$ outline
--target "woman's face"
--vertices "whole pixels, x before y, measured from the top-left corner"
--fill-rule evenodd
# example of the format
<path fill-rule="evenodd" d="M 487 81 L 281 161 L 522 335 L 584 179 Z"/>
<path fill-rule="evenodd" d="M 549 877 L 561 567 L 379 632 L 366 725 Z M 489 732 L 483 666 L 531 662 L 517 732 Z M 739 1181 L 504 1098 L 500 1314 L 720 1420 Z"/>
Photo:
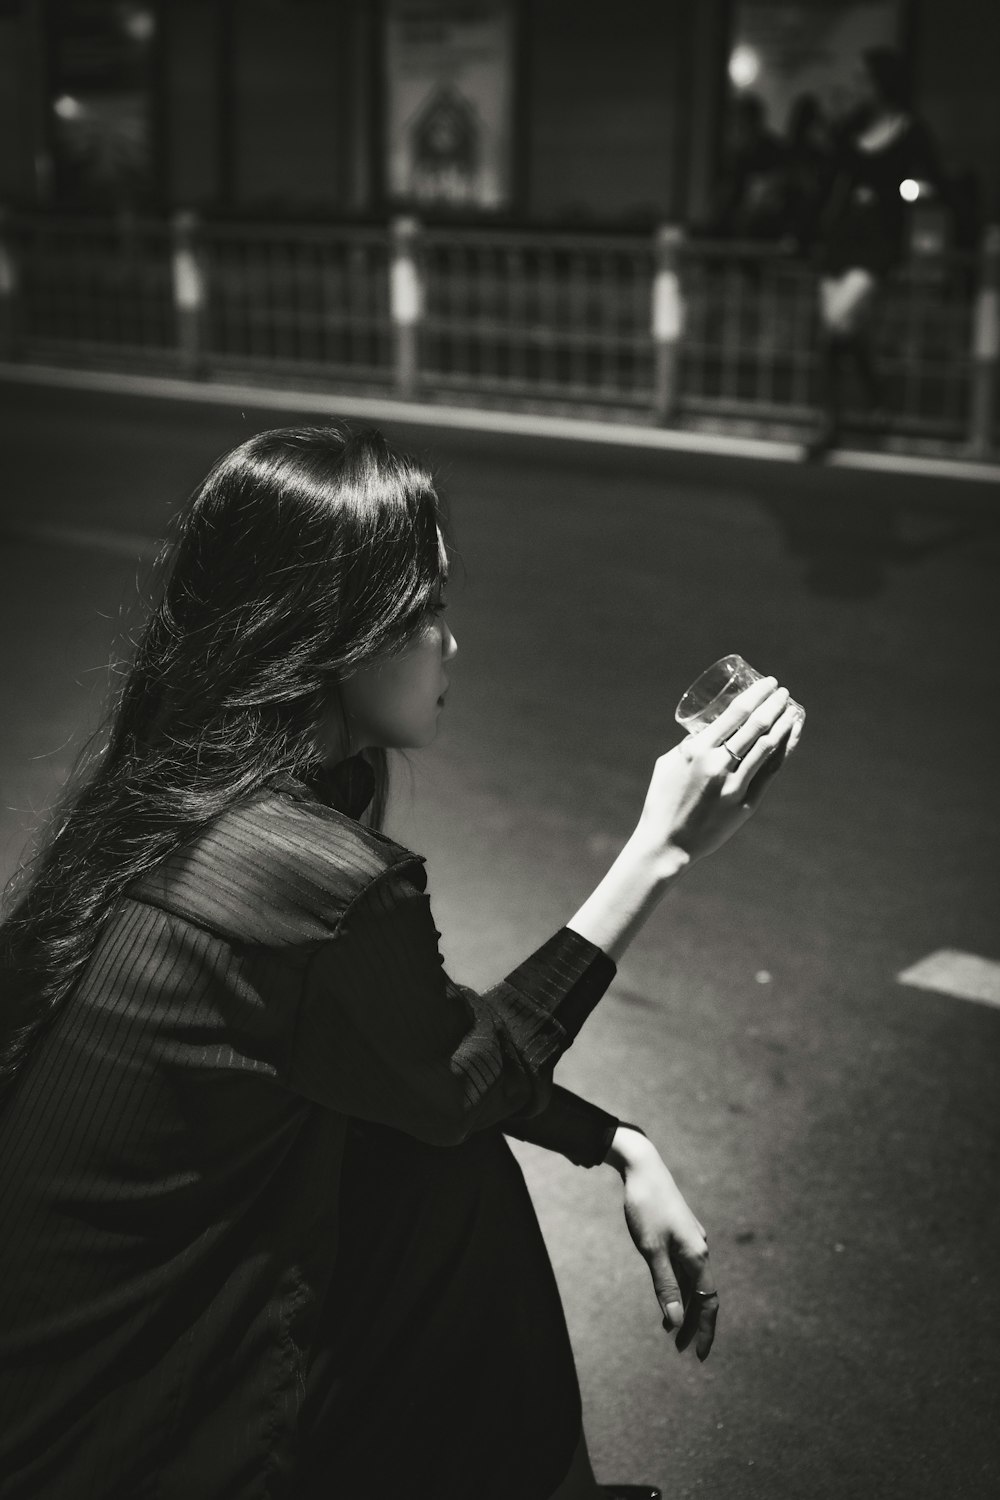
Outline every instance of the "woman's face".
<path fill-rule="evenodd" d="M 341 685 L 341 696 L 350 729 L 352 752 L 368 746 L 388 748 L 422 748 L 434 740 L 449 681 L 445 669 L 457 652 L 457 643 L 443 616 L 444 602 L 440 594 L 434 609 L 427 614 L 404 649 L 364 667 Z M 442 596 L 446 578 L 444 574 L 441 589 Z"/>

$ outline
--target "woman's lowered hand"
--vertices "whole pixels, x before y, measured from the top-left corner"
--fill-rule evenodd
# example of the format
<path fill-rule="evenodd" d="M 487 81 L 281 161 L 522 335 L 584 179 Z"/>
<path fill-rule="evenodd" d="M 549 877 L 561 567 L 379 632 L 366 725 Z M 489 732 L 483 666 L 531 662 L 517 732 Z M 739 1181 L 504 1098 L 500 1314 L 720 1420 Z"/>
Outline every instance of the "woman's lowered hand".
<path fill-rule="evenodd" d="M 714 1341 L 719 1304 L 704 1228 L 693 1214 L 654 1145 L 638 1130 L 621 1124 L 606 1159 L 621 1174 L 625 1187 L 624 1210 L 629 1233 L 649 1268 L 665 1331 L 676 1336 L 677 1351 L 682 1352 L 693 1342 L 699 1360 L 706 1360 Z"/>

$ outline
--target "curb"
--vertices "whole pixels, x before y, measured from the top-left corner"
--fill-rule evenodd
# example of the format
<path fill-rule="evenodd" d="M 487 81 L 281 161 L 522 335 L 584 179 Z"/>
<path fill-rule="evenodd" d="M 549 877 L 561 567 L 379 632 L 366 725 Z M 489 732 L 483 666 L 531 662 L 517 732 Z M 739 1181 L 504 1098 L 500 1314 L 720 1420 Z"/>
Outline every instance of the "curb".
<path fill-rule="evenodd" d="M 411 401 L 370 395 L 356 396 L 225 381 L 204 381 L 165 376 L 82 370 L 66 367 L 0 362 L 0 381 L 213 404 L 272 408 L 506 435 L 539 437 L 605 445 L 802 464 L 802 444 L 792 441 L 684 431 L 609 421 Z M 839 449 L 826 456 L 824 467 L 994 483 L 1000 482 L 1000 461 L 993 461 Z"/>

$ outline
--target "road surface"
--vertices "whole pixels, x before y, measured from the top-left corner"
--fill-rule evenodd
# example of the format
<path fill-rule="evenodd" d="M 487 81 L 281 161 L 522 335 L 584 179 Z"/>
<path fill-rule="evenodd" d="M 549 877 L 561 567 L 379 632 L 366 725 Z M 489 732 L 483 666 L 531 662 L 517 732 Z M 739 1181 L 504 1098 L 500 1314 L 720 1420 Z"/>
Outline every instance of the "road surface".
<path fill-rule="evenodd" d="M 667 1496 L 729 1500 L 974 1500 L 999 1493 L 1000 1008 L 991 1001 L 1000 957 L 997 679 L 1000 510 L 986 487 L 438 431 L 389 429 L 433 461 L 451 505 L 458 559 L 449 617 L 460 646 L 439 742 L 401 767 L 389 832 L 428 855 L 432 896 L 450 970 L 465 983 L 489 983 L 564 922 L 600 877 L 636 820 L 654 757 L 673 742 L 672 703 L 702 666 L 733 649 L 786 682 L 808 711 L 807 735 L 759 815 L 734 843 L 686 875 L 622 961 L 616 984 L 559 1068 L 559 1079 L 647 1128 L 707 1228 L 722 1302 L 717 1346 L 706 1366 L 678 1356 L 662 1332 L 650 1282 L 622 1223 L 619 1179 L 518 1144 L 564 1295 L 599 1478 L 659 1482 Z M 155 538 L 216 455 L 257 428 L 288 423 L 289 415 L 218 407 L 3 385 L 0 595 L 6 711 L 0 754 L 0 874 L 5 878 L 97 714 L 110 650 L 121 646 Z M 980 958 L 981 999 L 961 998 L 962 967 L 946 957 L 921 988 L 897 976 L 943 949 Z"/>

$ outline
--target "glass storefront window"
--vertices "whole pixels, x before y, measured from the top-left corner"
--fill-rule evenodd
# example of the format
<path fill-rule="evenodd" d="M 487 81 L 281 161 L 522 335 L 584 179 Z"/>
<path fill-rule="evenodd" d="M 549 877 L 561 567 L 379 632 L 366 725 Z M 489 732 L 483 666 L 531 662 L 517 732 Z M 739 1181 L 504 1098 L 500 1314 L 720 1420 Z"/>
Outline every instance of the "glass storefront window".
<path fill-rule="evenodd" d="M 730 88 L 737 98 L 753 95 L 761 102 L 767 126 L 780 134 L 787 131 L 799 100 L 811 96 L 828 116 L 835 119 L 847 113 L 856 101 L 857 75 L 861 53 L 870 46 L 898 46 L 900 25 L 898 0 L 761 0 L 737 0 L 728 65 Z"/>
<path fill-rule="evenodd" d="M 152 98 L 153 60 L 157 37 L 157 6 L 137 0 L 57 0 L 48 13 L 50 130 L 54 196 L 61 204 L 129 207 L 143 203 L 154 191 Z"/>

